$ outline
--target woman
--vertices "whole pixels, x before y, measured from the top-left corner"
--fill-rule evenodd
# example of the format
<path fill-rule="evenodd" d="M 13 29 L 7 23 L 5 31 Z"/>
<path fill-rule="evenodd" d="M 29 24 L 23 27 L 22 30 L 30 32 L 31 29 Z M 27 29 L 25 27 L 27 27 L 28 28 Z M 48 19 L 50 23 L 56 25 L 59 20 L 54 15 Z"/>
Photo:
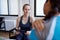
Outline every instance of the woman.
<path fill-rule="evenodd" d="M 32 28 L 32 20 L 33 22 L 32 17 L 29 16 L 30 10 L 30 5 L 29 4 L 25 4 L 23 7 L 23 9 L 24 15 L 20 17 L 17 18 L 17 22 L 16 25 L 17 23 L 16 27 L 16 31 L 17 37 L 16 35 L 16 40 L 29 40 L 28 36 L 30 32 L 30 31 Z"/>
<path fill-rule="evenodd" d="M 60 29 L 60 20 L 59 22 L 60 18 L 60 0 L 46 0 L 45 4 L 44 5 L 44 14 L 46 15 L 44 19 L 40 20 L 37 20 L 33 23 L 35 28 L 37 31 L 40 39 L 38 40 L 60 40 L 60 31 L 59 33 Z"/>

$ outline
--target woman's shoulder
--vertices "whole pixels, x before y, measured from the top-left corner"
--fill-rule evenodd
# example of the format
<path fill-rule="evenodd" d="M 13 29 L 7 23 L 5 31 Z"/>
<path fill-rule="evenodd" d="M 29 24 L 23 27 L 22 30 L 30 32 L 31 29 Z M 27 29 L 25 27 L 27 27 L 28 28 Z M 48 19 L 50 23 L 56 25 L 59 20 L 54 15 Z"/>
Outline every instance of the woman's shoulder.
<path fill-rule="evenodd" d="M 60 16 L 57 16 L 56 18 L 57 19 L 55 20 L 60 22 Z"/>
<path fill-rule="evenodd" d="M 33 22 L 33 17 L 30 16 L 30 22 Z"/>
<path fill-rule="evenodd" d="M 30 16 L 31 21 L 32 19 L 34 18 Z"/>
<path fill-rule="evenodd" d="M 21 17 L 22 16 L 18 16 L 17 19 L 17 21 L 20 21 Z"/>

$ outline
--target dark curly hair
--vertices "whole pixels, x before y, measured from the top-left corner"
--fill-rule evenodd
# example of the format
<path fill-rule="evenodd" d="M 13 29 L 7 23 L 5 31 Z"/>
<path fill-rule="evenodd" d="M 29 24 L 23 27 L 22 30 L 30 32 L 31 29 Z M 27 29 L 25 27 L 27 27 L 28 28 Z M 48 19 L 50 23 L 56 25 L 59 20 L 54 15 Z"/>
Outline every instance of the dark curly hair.
<path fill-rule="evenodd" d="M 52 17 L 58 12 L 60 13 L 60 0 L 50 0 L 46 0 L 46 4 L 48 1 L 50 1 L 51 5 L 51 9 L 48 13 L 48 15 L 46 15 L 44 20 L 48 19 L 48 20 Z"/>

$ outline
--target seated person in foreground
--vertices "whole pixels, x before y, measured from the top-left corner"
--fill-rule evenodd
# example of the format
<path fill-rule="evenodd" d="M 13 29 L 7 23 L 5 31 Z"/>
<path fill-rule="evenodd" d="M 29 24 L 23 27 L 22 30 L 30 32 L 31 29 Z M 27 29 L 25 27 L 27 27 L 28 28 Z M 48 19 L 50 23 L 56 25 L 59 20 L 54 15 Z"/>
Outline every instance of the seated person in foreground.
<path fill-rule="evenodd" d="M 45 18 L 44 19 L 36 20 L 33 24 L 34 27 L 36 31 L 39 38 L 39 40 L 60 40 L 60 0 L 46 0 L 45 4 L 44 5 L 44 10 Z M 33 40 L 33 38 L 31 39 Z M 31 34 L 32 34 L 32 33 L 31 32 Z M 35 36 L 35 35 L 34 34 L 34 36 Z"/>

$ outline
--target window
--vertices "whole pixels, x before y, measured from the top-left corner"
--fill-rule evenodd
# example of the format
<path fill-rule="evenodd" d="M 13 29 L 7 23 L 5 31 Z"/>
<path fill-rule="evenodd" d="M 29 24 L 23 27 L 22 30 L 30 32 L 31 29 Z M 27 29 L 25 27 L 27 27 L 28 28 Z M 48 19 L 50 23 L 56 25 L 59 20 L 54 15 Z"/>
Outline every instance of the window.
<path fill-rule="evenodd" d="M 34 13 L 35 17 L 37 16 L 38 17 L 41 16 L 39 17 L 44 16 L 45 16 L 43 10 L 44 4 L 46 0 L 35 0 L 34 3 L 34 9 L 35 15 Z"/>
<path fill-rule="evenodd" d="M 7 4 L 7 0 L 0 0 L 0 15 L 8 15 L 8 9 Z"/>
<path fill-rule="evenodd" d="M 0 15 L 18 15 L 18 0 L 0 0 Z"/>

